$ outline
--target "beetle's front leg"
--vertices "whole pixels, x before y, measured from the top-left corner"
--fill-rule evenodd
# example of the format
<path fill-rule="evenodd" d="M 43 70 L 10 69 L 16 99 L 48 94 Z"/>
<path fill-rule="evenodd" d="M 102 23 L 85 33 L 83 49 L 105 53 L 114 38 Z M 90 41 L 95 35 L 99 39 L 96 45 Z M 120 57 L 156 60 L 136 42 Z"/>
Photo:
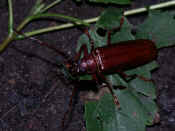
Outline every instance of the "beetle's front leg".
<path fill-rule="evenodd" d="M 88 37 L 90 42 L 91 49 L 91 53 L 93 51 L 95 47 L 94 46 L 94 42 L 89 33 L 88 29 L 85 29 L 85 33 Z"/>
<path fill-rule="evenodd" d="M 107 80 L 104 75 L 98 72 L 98 74 L 97 74 L 100 78 L 101 79 L 106 83 L 109 90 L 113 98 L 115 104 L 117 105 L 118 109 L 120 109 L 120 104 L 117 96 L 114 94 L 111 83 L 107 81 Z"/>
<path fill-rule="evenodd" d="M 64 116 L 62 120 L 62 128 L 64 131 L 65 125 L 65 121 L 67 117 L 71 112 L 73 104 L 73 97 L 74 97 L 76 93 L 76 89 L 78 88 L 74 87 L 73 86 L 72 93 L 72 94 L 70 98 L 69 104 L 69 108 L 68 109 L 64 114 Z M 76 62 L 80 59 L 82 52 L 85 58 L 88 54 L 88 50 L 86 45 L 85 44 L 81 46 L 80 49 L 76 55 L 74 59 L 74 62 Z M 70 63 L 66 63 L 66 65 L 68 69 L 71 68 L 71 64 Z"/>
<path fill-rule="evenodd" d="M 78 61 L 80 59 L 82 52 L 85 58 L 88 54 L 88 50 L 86 45 L 84 43 L 80 48 L 80 49 L 76 55 L 74 59 L 76 61 Z"/>

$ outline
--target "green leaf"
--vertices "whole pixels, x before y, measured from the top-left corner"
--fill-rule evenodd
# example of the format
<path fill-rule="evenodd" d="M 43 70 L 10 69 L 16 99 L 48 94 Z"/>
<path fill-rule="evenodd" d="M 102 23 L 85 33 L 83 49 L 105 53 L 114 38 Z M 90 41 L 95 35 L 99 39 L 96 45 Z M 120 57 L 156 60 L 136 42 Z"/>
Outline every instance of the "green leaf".
<path fill-rule="evenodd" d="M 105 94 L 99 101 L 89 102 L 85 105 L 85 117 L 86 121 L 87 131 L 116 131 L 145 131 L 145 125 L 150 123 L 153 122 L 155 112 L 157 112 L 157 108 L 154 102 L 146 97 L 134 91 L 129 88 L 128 88 L 124 90 L 117 90 L 116 89 L 115 94 L 118 98 L 120 102 L 121 109 L 119 110 L 115 104 L 114 104 L 112 96 L 109 94 Z"/>
<path fill-rule="evenodd" d="M 135 120 L 136 124 L 137 125 L 142 124 L 146 125 L 151 121 L 153 122 L 154 117 L 154 113 L 158 111 L 158 109 L 155 105 L 155 103 L 151 97 L 148 97 L 142 94 L 141 94 L 135 90 L 132 89 L 132 85 L 129 86 L 131 87 L 124 90 L 119 90 L 115 91 L 118 98 L 121 104 L 121 110 L 128 116 L 134 120 Z M 142 87 L 143 86 L 139 87 L 142 88 Z M 150 86 L 149 88 L 151 88 Z"/>
<path fill-rule="evenodd" d="M 137 74 L 141 76 L 146 77 L 146 78 L 151 79 L 151 71 L 158 67 L 158 64 L 154 61 L 153 61 L 149 63 L 138 67 L 127 71 L 125 73 L 128 75 L 132 75 Z"/>
<path fill-rule="evenodd" d="M 110 122 L 111 118 L 112 117 L 114 112 L 115 112 L 115 106 L 112 101 L 112 99 L 109 94 L 104 95 L 103 99 L 102 99 L 98 102 L 88 102 L 85 106 L 85 117 L 86 121 L 87 131 L 103 131 L 103 121 L 106 121 L 108 123 Z M 108 104 L 108 106 L 104 106 L 107 102 Z M 107 113 L 104 112 L 109 112 Z"/>
<path fill-rule="evenodd" d="M 135 38 L 132 34 L 131 32 L 132 26 L 126 18 L 124 18 L 124 22 L 120 31 L 115 33 L 111 38 L 111 43 L 113 44 L 117 44 L 118 42 L 131 40 L 135 40 Z"/>
<path fill-rule="evenodd" d="M 91 2 L 101 3 L 108 4 L 112 3 L 113 4 L 130 4 L 132 2 L 129 0 L 88 0 Z"/>
<path fill-rule="evenodd" d="M 114 13 L 112 13 L 112 11 L 113 10 L 107 9 L 107 11 L 106 11 L 101 15 L 99 20 L 94 27 L 89 30 L 89 33 L 91 37 L 94 42 L 94 44 L 95 48 L 107 45 L 107 35 L 104 37 L 98 35 L 97 30 L 99 28 L 107 29 L 111 29 L 119 27 L 119 25 L 122 14 L 121 9 L 119 12 L 121 13 L 118 13 L 118 10 L 114 10 Z M 122 41 L 130 40 L 134 40 L 134 36 L 131 33 L 131 25 L 126 18 L 124 18 L 124 22 L 120 31 L 119 32 L 115 32 L 111 37 L 111 42 L 112 44 L 115 43 Z M 77 49 L 76 47 L 76 52 L 78 52 L 80 48 L 83 44 L 86 44 L 88 48 L 88 52 L 90 53 L 91 47 L 90 48 L 90 43 L 88 38 L 87 35 L 83 34 L 83 35 L 79 37 L 78 44 Z M 111 16 L 112 18 L 110 20 L 106 21 L 108 14 L 110 18 Z M 110 24 L 114 23 L 113 24 L 113 25 Z M 113 14 L 112 16 L 111 13 Z M 117 16 L 114 16 L 115 15 Z"/>
<path fill-rule="evenodd" d="M 138 78 L 135 79 L 129 82 L 130 86 L 139 93 L 143 94 L 144 96 L 151 97 L 153 99 L 157 98 L 156 97 L 156 92 L 155 88 L 156 88 L 154 84 L 152 83 L 154 82 L 149 81 L 145 81 Z"/>
<path fill-rule="evenodd" d="M 112 74 L 114 75 L 108 75 L 106 76 L 107 78 L 113 86 L 119 86 L 128 87 L 128 83 L 121 77 L 117 74 Z"/>
<path fill-rule="evenodd" d="M 114 28 L 116 28 L 120 26 L 120 21 L 123 16 L 123 11 L 120 9 L 113 8 L 109 8 L 107 9 L 101 14 L 99 19 L 96 24 L 96 25 L 98 28 L 102 28 L 110 30 Z"/>
<path fill-rule="evenodd" d="M 174 11 L 173 13 L 165 12 L 155 11 L 151 11 L 153 12 L 150 12 L 148 17 L 144 22 L 144 23 L 139 25 L 138 28 L 138 30 L 136 34 L 136 38 L 138 39 L 142 38 L 143 39 L 148 39 L 153 40 L 156 44 L 157 48 L 161 48 L 170 46 L 175 44 L 175 26 Z"/>
<path fill-rule="evenodd" d="M 141 97 L 140 95 L 140 100 L 142 104 L 143 104 L 145 109 L 147 110 L 147 115 L 149 116 L 149 120 L 148 118 L 145 124 L 149 126 L 154 124 L 154 122 L 155 118 L 158 113 L 159 110 L 157 105 L 156 102 L 151 99 L 148 98 L 142 95 Z"/>

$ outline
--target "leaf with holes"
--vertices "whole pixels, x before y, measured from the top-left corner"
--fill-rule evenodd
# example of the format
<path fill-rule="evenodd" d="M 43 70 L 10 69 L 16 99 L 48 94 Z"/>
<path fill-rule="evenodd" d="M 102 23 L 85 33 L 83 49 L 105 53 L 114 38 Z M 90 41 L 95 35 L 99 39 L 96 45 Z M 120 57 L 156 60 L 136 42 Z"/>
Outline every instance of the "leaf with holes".
<path fill-rule="evenodd" d="M 119 110 L 117 109 L 115 104 L 113 103 L 113 99 L 111 95 L 109 94 L 105 94 L 99 101 L 89 102 L 85 105 L 85 117 L 86 121 L 87 131 L 138 131 L 145 131 L 145 127 L 151 123 L 153 123 L 154 117 L 157 111 L 157 107 L 154 101 L 151 100 L 146 98 L 142 95 L 138 95 L 138 93 L 133 90 L 129 88 L 128 88 L 124 90 L 116 90 L 115 93 L 117 96 L 121 104 L 120 103 L 121 109 Z"/>
<path fill-rule="evenodd" d="M 144 22 L 144 23 L 139 25 L 136 34 L 136 38 L 139 39 L 148 39 L 153 40 L 156 44 L 157 48 L 161 48 L 171 46 L 175 44 L 175 29 L 175 22 L 174 15 L 175 13 L 163 12 L 157 11 L 154 11 L 150 12 L 148 17 Z"/>

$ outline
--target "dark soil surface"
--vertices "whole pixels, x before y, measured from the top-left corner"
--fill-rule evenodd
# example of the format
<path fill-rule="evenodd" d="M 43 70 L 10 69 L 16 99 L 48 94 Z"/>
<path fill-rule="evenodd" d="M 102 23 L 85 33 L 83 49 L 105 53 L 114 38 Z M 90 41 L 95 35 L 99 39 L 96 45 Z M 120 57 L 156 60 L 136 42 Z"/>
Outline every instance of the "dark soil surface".
<path fill-rule="evenodd" d="M 68 108 L 68 104 L 70 99 L 71 90 L 74 85 L 68 83 L 70 82 L 64 78 L 59 68 L 50 63 L 58 63 L 64 60 L 61 56 L 51 50 L 39 45 L 35 42 L 28 39 L 14 42 L 0 55 L 0 131 L 57 131 L 61 130 L 61 121 L 65 112 Z M 157 86 L 158 98 L 157 102 L 160 108 L 160 123 L 147 129 L 149 131 L 175 131 L 175 63 L 174 59 L 175 55 L 175 48 L 168 48 L 160 50 L 158 59 L 157 60 L 161 67 L 153 73 L 153 78 Z M 53 45 L 61 50 L 68 53 L 73 57 L 75 53 L 75 49 L 78 38 L 83 32 L 76 28 L 73 28 L 50 33 L 39 36 L 36 38 Z M 85 19 L 97 16 L 103 11 L 104 5 L 95 5 L 84 2 L 80 4 L 76 4 L 71 0 L 66 0 L 49 11 Z M 84 110 L 83 103 L 77 96 L 74 100 L 75 105 L 69 121 L 65 121 L 68 125 L 65 131 L 85 131 L 85 123 L 83 117 Z M 14 14 L 14 23 L 16 27 L 28 13 L 35 1 L 36 0 L 13 0 Z M 4 40 L 7 35 L 8 15 L 7 0 L 0 0 L 0 42 Z M 28 31 L 30 30 L 53 25 L 57 23 L 61 23 L 64 21 L 54 21 L 45 20 L 44 22 L 36 21 L 32 24 L 28 25 L 26 29 Z M 131 6 L 125 6 L 126 9 L 135 8 L 162 2 L 164 0 L 135 0 Z M 141 15 L 136 15 L 138 16 L 129 17 L 130 21 L 134 24 L 140 23 L 144 20 L 145 16 Z M 49 0 L 45 1 L 49 3 Z"/>

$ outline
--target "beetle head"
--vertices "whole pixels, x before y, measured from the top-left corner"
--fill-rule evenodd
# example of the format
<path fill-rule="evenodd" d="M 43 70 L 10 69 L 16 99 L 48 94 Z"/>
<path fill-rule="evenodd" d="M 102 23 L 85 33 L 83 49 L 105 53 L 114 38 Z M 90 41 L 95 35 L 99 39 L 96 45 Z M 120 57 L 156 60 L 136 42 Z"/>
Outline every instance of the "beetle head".
<path fill-rule="evenodd" d="M 87 73 L 86 69 L 86 65 L 87 66 L 85 62 L 82 62 L 80 59 L 77 63 L 77 61 L 72 62 L 72 64 L 66 64 L 66 66 L 71 74 L 71 75 L 75 76 L 82 75 Z"/>

